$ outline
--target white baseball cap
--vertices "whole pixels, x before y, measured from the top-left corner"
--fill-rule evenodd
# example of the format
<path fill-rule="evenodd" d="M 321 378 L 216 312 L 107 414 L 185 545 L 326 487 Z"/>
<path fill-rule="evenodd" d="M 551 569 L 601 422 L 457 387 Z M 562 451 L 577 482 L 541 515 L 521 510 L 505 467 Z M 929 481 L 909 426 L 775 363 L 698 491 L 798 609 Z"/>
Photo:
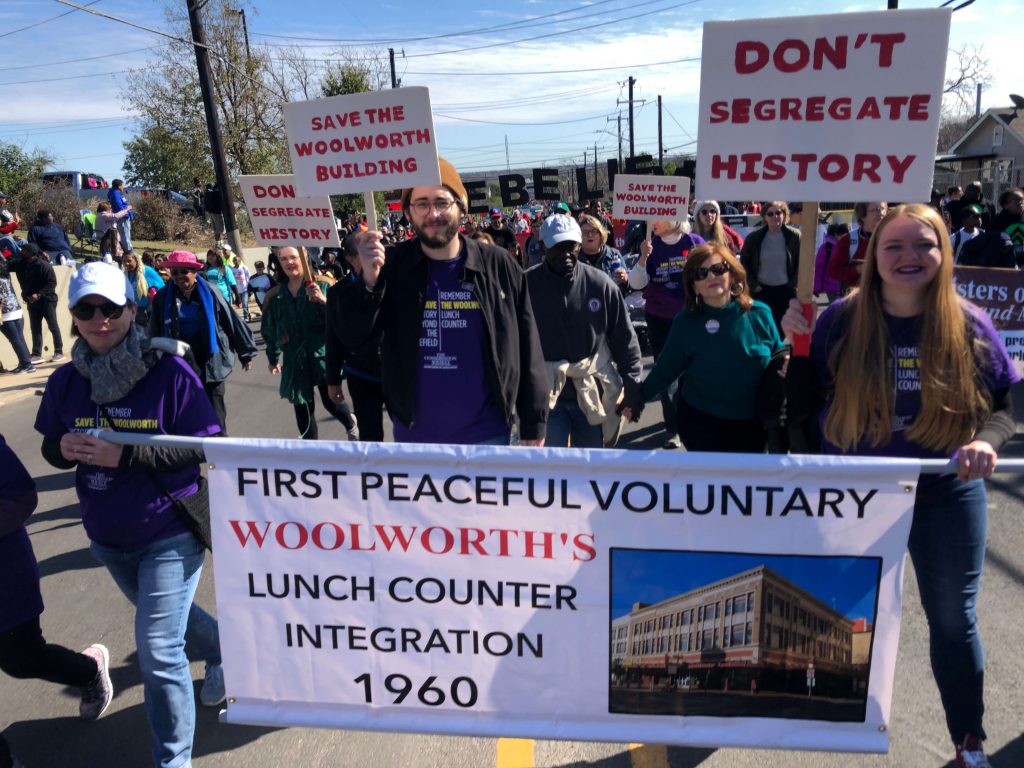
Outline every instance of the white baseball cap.
<path fill-rule="evenodd" d="M 545 219 L 541 227 L 541 237 L 546 247 L 554 247 L 557 243 L 569 240 L 576 243 L 582 243 L 581 230 L 576 220 L 568 215 L 554 214 Z"/>
<path fill-rule="evenodd" d="M 99 261 L 86 264 L 78 269 L 71 278 L 69 285 L 69 307 L 74 308 L 82 298 L 91 295 L 99 295 L 120 306 L 127 304 L 125 276 L 116 266 Z"/>

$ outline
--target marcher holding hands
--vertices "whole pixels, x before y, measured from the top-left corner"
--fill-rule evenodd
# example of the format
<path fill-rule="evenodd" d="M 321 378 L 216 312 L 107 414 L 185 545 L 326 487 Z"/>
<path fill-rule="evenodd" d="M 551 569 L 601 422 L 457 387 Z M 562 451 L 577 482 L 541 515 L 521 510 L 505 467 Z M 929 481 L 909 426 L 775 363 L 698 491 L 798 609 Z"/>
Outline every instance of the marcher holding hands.
<path fill-rule="evenodd" d="M 1020 379 L 988 315 L 957 295 L 953 282 L 953 256 L 949 237 L 938 213 L 927 205 L 907 205 L 893 209 L 877 227 L 867 249 L 858 290 L 827 308 L 814 326 L 808 324 L 795 300 L 781 319 L 784 334 L 811 333 L 811 360 L 791 360 L 788 375 L 791 402 L 803 403 L 814 394 L 824 453 L 957 459 L 958 474 L 923 475 L 918 485 L 909 548 L 929 624 L 932 668 L 942 700 L 958 766 L 988 766 L 982 744 L 984 662 L 975 609 L 985 555 L 987 508 L 983 479 L 993 474 L 998 450 L 1015 432 L 1008 387 Z"/>

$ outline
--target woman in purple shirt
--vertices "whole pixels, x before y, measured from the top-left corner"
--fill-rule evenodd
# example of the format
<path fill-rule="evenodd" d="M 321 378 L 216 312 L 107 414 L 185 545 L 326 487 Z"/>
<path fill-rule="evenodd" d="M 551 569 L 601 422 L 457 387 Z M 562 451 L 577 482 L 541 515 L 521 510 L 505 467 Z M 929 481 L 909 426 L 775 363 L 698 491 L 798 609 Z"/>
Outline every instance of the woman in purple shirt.
<path fill-rule="evenodd" d="M 136 608 L 135 635 L 156 766 L 190 766 L 195 717 L 192 682 L 184 646 L 207 663 L 207 677 L 199 698 L 209 707 L 221 703 L 225 697 L 216 620 L 192 602 L 206 551 L 179 517 L 173 498 L 198 510 L 208 502 L 199 484 L 202 449 L 118 445 L 87 434 L 93 428 L 148 434 L 210 436 L 222 431 L 199 377 L 181 357 L 159 351 L 175 349 L 167 340 L 151 340 L 134 321 L 137 307 L 127 294 L 125 276 L 114 266 L 97 261 L 80 268 L 70 280 L 69 299 L 75 333 L 80 336 L 72 350 L 72 361 L 59 368 L 49 377 L 34 427 L 44 436 L 43 456 L 59 469 L 74 469 L 82 519 L 94 556 L 105 565 L 118 587 Z"/>
<path fill-rule="evenodd" d="M 983 655 L 975 610 L 985 552 L 987 518 L 984 479 L 993 473 L 999 448 L 1015 433 L 1008 388 L 1020 379 L 987 314 L 957 295 L 953 283 L 953 256 L 949 236 L 937 211 L 923 204 L 896 207 L 878 226 L 868 246 L 858 290 L 827 308 L 814 326 L 808 365 L 792 359 L 787 378 L 800 381 L 798 401 L 818 396 L 823 453 L 957 459 L 958 474 L 926 475 L 919 480 L 908 547 L 917 575 L 922 603 L 929 623 L 932 670 L 938 686 L 958 767 L 988 767 L 983 748 Z M 787 336 L 811 331 L 795 299 L 781 323 Z"/>
<path fill-rule="evenodd" d="M 669 334 L 674 317 L 685 307 L 686 295 L 683 270 L 689 250 L 705 242 L 703 238 L 691 233 L 689 221 L 655 221 L 651 223 L 654 236 L 640 244 L 640 257 L 628 276 L 628 283 L 631 288 L 643 291 L 648 332 L 655 360 L 659 357 Z M 682 444 L 677 432 L 677 416 L 674 402 L 677 386 L 674 382 L 661 396 L 666 437 L 663 447 L 667 449 L 681 448 Z"/>

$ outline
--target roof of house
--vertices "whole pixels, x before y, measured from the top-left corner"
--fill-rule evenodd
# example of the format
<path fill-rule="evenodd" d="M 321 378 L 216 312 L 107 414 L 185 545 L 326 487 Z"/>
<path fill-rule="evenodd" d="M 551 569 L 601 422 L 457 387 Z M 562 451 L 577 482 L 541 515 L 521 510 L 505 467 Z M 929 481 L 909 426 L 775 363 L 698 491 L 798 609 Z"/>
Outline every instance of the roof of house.
<path fill-rule="evenodd" d="M 991 120 L 997 120 L 1007 127 L 1020 144 L 1024 144 L 1024 110 L 1019 110 L 1012 107 L 992 108 L 987 110 L 971 125 L 960 139 L 950 148 L 948 155 L 956 155 L 959 147 L 969 139 L 982 125 Z"/>

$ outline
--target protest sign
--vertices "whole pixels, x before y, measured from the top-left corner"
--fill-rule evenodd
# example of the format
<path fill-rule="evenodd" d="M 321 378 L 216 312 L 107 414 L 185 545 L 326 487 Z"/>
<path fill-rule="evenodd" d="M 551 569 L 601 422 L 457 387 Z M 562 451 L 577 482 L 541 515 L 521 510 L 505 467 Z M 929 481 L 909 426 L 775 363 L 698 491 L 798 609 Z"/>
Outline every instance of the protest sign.
<path fill-rule="evenodd" d="M 355 193 L 368 194 L 376 190 L 440 184 L 440 176 L 429 93 L 427 87 L 410 87 L 339 96 L 285 104 L 284 115 L 293 172 L 300 195 L 309 196 Z M 368 218 L 373 212 L 372 201 L 367 203 Z"/>
<path fill-rule="evenodd" d="M 938 8 L 705 23 L 702 54 L 696 191 L 701 199 L 774 199 L 808 201 L 888 200 L 927 201 L 930 193 L 950 23 L 950 9 Z"/>
<path fill-rule="evenodd" d="M 270 246 L 298 245 L 322 247 L 340 247 L 340 241 L 335 217 L 329 196 L 307 197 L 298 195 L 293 175 L 274 175 L 250 176 L 242 175 L 239 179 L 254 234 L 259 245 Z"/>
<path fill-rule="evenodd" d="M 615 176 L 614 186 L 612 216 L 619 219 L 651 221 L 661 220 L 670 221 L 689 221 L 689 203 L 690 179 L 682 176 L 662 176 L 619 174 Z"/>
<path fill-rule="evenodd" d="M 959 266 L 954 268 L 954 279 L 957 293 L 986 312 L 993 322 L 1018 372 L 1024 376 L 1024 272 L 1012 269 L 987 268 Z"/>
<path fill-rule="evenodd" d="M 917 461 L 696 454 L 681 457 L 642 452 L 221 439 L 205 441 L 210 481 L 217 603 L 228 695 L 227 722 L 610 741 L 876 751 L 886 750 L 905 550 L 919 466 Z M 805 674 L 812 661 L 816 672 L 814 696 L 808 700 Z"/>

